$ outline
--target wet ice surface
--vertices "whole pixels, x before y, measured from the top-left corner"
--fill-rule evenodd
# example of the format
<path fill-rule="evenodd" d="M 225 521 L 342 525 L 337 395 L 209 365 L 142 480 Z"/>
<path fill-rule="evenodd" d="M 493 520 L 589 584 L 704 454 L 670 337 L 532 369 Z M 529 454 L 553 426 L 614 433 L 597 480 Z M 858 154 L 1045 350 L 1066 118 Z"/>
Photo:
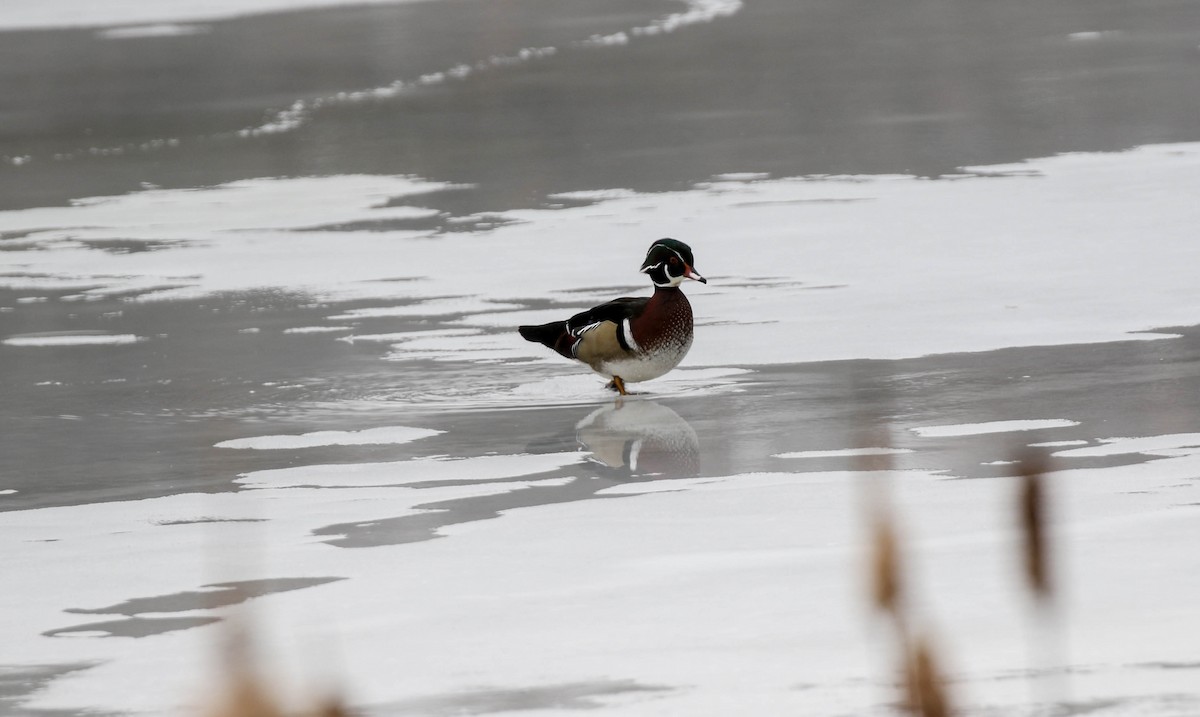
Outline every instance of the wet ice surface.
<path fill-rule="evenodd" d="M 33 111 L 5 139 L 2 171 L 19 172 L 0 214 L 0 535 L 6 548 L 0 604 L 0 712 L 181 714 L 212 690 L 212 656 L 227 617 L 241 608 L 255 620 L 269 674 L 297 701 L 319 682 L 340 681 L 353 706 L 368 714 L 892 714 L 894 653 L 866 607 L 864 484 L 889 481 L 908 551 L 913 604 L 937 638 L 956 702 L 968 714 L 1194 715 L 1200 709 L 1194 648 L 1200 463 L 1200 316 L 1194 278 L 1200 145 L 1180 143 L 996 164 L 1075 148 L 997 123 L 991 92 L 1038 120 L 1066 121 L 1080 147 L 1109 149 L 1186 139 L 1153 113 L 1168 105 L 1192 128 L 1188 86 L 1142 82 L 1148 62 L 1112 74 L 1110 60 L 1193 42 L 1180 22 L 1166 35 L 1054 22 L 1027 35 L 1032 51 L 992 53 L 982 105 L 921 110 L 931 93 L 864 104 L 861 88 L 896 86 L 869 45 L 849 59 L 850 39 L 779 3 L 609 4 L 598 16 L 577 13 L 583 3 L 500 2 L 512 34 L 473 32 L 470 3 L 445 1 L 443 10 L 384 6 L 234 22 L 193 17 L 114 17 L 106 30 L 5 38 L 8 53 L 67 47 L 71 71 L 124 72 L 238 44 L 235 38 L 337 25 L 353 43 L 388 47 L 387 60 L 339 65 L 325 43 L 306 44 L 330 73 L 271 93 L 270 108 L 171 76 L 187 118 L 113 104 L 64 112 L 65 138 L 43 136 Z M 684 366 L 617 401 L 598 378 L 517 337 L 514 325 L 559 318 L 603 300 L 649 291 L 635 267 L 650 240 L 669 233 L 691 243 L 709 286 L 686 286 L 697 313 L 697 342 Z M 1053 557 L 1061 592 L 1062 651 L 1041 652 L 1017 564 L 1015 456 L 1031 445 L 1050 454 Z M 893 66 L 945 84 L 960 65 L 943 54 L 967 28 L 934 26 L 934 39 L 882 50 Z M 844 71 L 799 103 L 782 88 L 814 85 L 773 75 L 764 94 L 725 75 L 748 67 Z M 684 30 L 732 44 L 749 28 L 762 57 L 698 56 Z M 1143 102 L 1064 104 L 1131 75 Z M 657 47 L 678 70 L 663 89 L 646 69 Z M 779 44 L 838 61 L 778 63 Z M 816 144 L 773 145 L 804 134 L 791 125 L 821 127 Z M 415 62 L 409 54 L 423 33 L 440 40 Z M 93 77 L 58 91 L 113 90 Z M 999 6 L 983 46 L 1008 29 Z M 502 101 L 536 95 L 536 115 Z M 929 132 L 949 143 L 925 158 Z M 1005 138 L 994 148 L 962 127 Z M 236 91 L 272 74 L 242 73 Z M 780 37 L 787 26 L 829 37 Z"/>
<path fill-rule="evenodd" d="M 46 708 L 156 711 L 204 691 L 210 626 L 229 604 L 252 600 L 274 671 L 296 690 L 315 673 L 339 672 L 356 704 L 379 714 L 489 713 L 522 705 L 552 713 L 590 705 L 618 715 L 664 708 L 720 715 L 728 701 L 760 710 L 821 710 L 848 704 L 859 714 L 888 714 L 888 681 L 877 665 L 887 648 L 869 631 L 859 565 L 865 526 L 857 508 L 865 474 L 854 470 L 864 451 L 810 451 L 811 466 L 769 456 L 781 448 L 841 445 L 862 427 L 843 397 L 864 390 L 891 395 L 895 467 L 892 485 L 919 574 L 919 599 L 953 658 L 956 695 L 968 705 L 1024 705 L 1043 665 L 1031 664 L 1025 649 L 1029 615 L 1018 577 L 1011 505 L 1016 490 L 1003 465 L 969 467 L 981 457 L 1007 458 L 1019 445 L 980 433 L 925 439 L 903 429 L 936 416 L 978 416 L 978 408 L 956 405 L 961 391 L 976 392 L 989 412 L 1006 416 L 1055 404 L 1081 423 L 1043 431 L 1038 437 L 1080 437 L 1123 461 L 1103 466 L 1063 448 L 1050 484 L 1062 515 L 1055 521 L 1056 557 L 1065 571 L 1072 694 L 1111 703 L 1101 714 L 1188 714 L 1195 709 L 1189 625 L 1196 573 L 1190 546 L 1195 540 L 1196 434 L 1116 439 L 1100 432 L 1162 425 L 1161 406 L 1117 413 L 1075 382 L 1079 372 L 1099 371 L 1127 386 L 1115 392 L 1133 398 L 1158 394 L 1179 379 L 1148 375 L 1141 344 L 1125 344 L 1095 365 L 1065 351 L 1035 359 L 1048 374 L 1024 380 L 998 375 L 994 357 L 958 357 L 894 365 L 830 365 L 762 371 L 760 388 L 734 394 L 533 410 L 542 445 L 517 446 L 531 426 L 493 429 L 486 446 L 523 452 L 365 462 L 367 446 L 344 446 L 340 465 L 294 450 L 285 467 L 245 472 L 239 491 L 3 513 L 4 530 L 18 538 L 8 572 L 27 594 L 64 596 L 62 603 L 5 598 L 6 631 L 29 665 L 86 662 L 90 667 L 57 680 L 31 704 Z M 479 442 L 475 421 L 505 422 L 504 411 L 458 416 L 457 428 L 411 442 Z M 892 385 L 931 375 L 955 381 L 957 390 Z M 312 643 L 340 645 L 336 667 L 313 658 Z M 1147 586 L 1170 589 L 1145 610 Z M 1015 368 L 1029 356 L 1014 352 L 996 363 Z M 747 417 L 744 429 L 719 418 L 722 411 Z M 134 551 L 137 562 L 95 559 Z"/>
<path fill-rule="evenodd" d="M 368 713 L 429 715 L 507 711 L 726 714 L 728 704 L 757 711 L 890 713 L 889 646 L 870 626 L 860 569 L 867 526 L 859 510 L 864 470 L 892 463 L 892 487 L 916 568 L 917 599 L 950 656 L 956 699 L 977 714 L 1033 708 L 1030 700 L 1056 699 L 1103 714 L 1185 715 L 1196 711 L 1191 635 L 1195 531 L 1200 334 L 1174 327 L 1169 338 L 909 358 L 756 365 L 748 348 L 744 365 L 683 368 L 617 402 L 597 378 L 518 344 L 520 358 L 476 361 L 404 357 L 453 345 L 467 334 L 443 327 L 517 310 L 455 299 L 458 312 L 373 311 L 379 300 L 330 301 L 294 289 L 159 301 L 97 293 L 96 300 L 62 300 L 71 287 L 2 315 L 7 327 L 104 325 L 116 336 L 135 326 L 152 340 L 123 345 L 4 347 L 9 434 L 0 530 L 12 538 L 6 574 L 23 589 L 4 594 L 3 629 L 23 688 L 18 704 L 45 709 L 159 713 L 177 710 L 209 689 L 213 637 L 231 606 L 253 607 L 273 676 L 299 697 L 312 679 L 337 674 L 354 703 Z M 1054 453 L 1055 537 L 1071 646 L 1059 662 L 1045 666 L 1027 652 L 1028 600 L 1020 586 L 1012 511 L 1015 450 L 1034 443 Z M 333 317 L 373 341 L 346 341 L 341 334 L 290 331 Z M 1054 686 L 1059 666 L 1070 671 L 1070 693 L 1031 699 L 1030 682 Z M 785 282 L 740 283 L 761 301 L 789 290 Z M 469 334 L 502 337 L 512 328 L 495 323 Z M 424 334 L 420 348 L 405 349 L 405 337 Z M 336 643 L 336 665 L 317 657 Z M 397 297 L 417 287 L 398 281 Z"/>
<path fill-rule="evenodd" d="M 625 715 L 663 708 L 697 714 L 847 708 L 858 714 L 888 713 L 887 643 L 870 631 L 859 571 L 866 527 L 858 510 L 863 480 L 890 476 L 920 580 L 917 601 L 948 649 L 957 699 L 981 715 L 1038 700 L 1100 700 L 1109 713 L 1187 714 L 1195 710 L 1190 634 L 1196 524 L 1198 343 L 1193 321 L 1194 201 L 1179 190 L 1200 176 L 1200 147 L 1175 144 L 1123 153 L 1038 160 L 937 182 L 899 176 L 776 180 L 732 176 L 673 193 L 612 192 L 557 209 L 507 211 L 497 227 L 459 235 L 412 228 L 361 228 L 375 215 L 425 217 L 424 195 L 457 190 L 409 176 L 263 179 L 191 191 L 162 190 L 0 214 L 0 230 L 11 233 L 0 288 L 8 433 L 0 528 L 14 538 L 8 572 L 22 589 L 4 596 L 5 634 L 21 665 L 86 665 L 45 681 L 20 703 L 37 709 L 171 712 L 205 689 L 207 649 L 231 605 L 254 605 L 273 672 L 295 690 L 314 674 L 342 673 L 354 704 L 380 714 L 599 709 Z M 516 337 L 515 324 L 563 316 L 614 295 L 645 292 L 633 267 L 645 243 L 627 219 L 647 209 L 691 242 L 711 285 L 686 287 L 697 310 L 697 342 L 685 365 L 618 402 L 593 376 Z M 1013 457 L 1028 444 L 1049 451 L 1070 651 L 1042 665 L 1026 652 L 1027 604 L 1015 568 Z M 1139 185 L 1112 191 L 1154 211 L 1159 230 L 1133 247 L 1122 241 L 1137 215 L 1098 185 L 1137 173 Z M 611 247 L 585 263 L 543 247 L 563 231 Z M 1031 699 L 1028 685 L 1069 670 L 1072 692 Z M 339 665 L 313 664 L 313 642 L 341 644 Z M 499 245 L 524 278 L 514 283 L 488 252 Z M 876 265 L 854 260 L 865 251 L 893 257 Z M 1152 274 L 1128 271 L 1137 262 L 1162 267 Z M 862 223 L 895 231 L 863 237 Z M 1144 607 L 1146 586 L 1155 585 L 1152 615 Z M 1025 213 L 1000 212 L 1018 196 Z M 795 223 L 816 239 L 797 244 Z M 986 233 L 966 252 L 963 236 Z"/>

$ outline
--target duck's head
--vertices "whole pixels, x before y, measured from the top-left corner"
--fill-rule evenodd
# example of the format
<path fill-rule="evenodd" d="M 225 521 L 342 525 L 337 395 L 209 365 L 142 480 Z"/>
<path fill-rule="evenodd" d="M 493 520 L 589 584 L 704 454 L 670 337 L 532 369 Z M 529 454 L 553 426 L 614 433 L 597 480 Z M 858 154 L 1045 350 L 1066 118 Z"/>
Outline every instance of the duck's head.
<path fill-rule="evenodd" d="M 694 260 L 691 249 L 687 244 L 674 239 L 664 238 L 653 243 L 649 249 L 640 270 L 649 275 L 656 287 L 677 287 L 685 279 L 691 279 L 707 284 L 706 279 L 693 269 Z"/>

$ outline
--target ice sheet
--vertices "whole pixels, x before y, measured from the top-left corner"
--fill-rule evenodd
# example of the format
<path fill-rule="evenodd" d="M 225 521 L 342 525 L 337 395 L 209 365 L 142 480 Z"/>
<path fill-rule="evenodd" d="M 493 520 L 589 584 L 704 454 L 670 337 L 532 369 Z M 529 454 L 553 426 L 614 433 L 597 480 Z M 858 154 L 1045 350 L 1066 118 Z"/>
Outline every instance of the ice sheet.
<path fill-rule="evenodd" d="M 761 473 L 627 484 L 599 491 L 593 499 L 546 502 L 456 523 L 453 510 L 480 496 L 577 489 L 579 479 L 536 477 L 549 466 L 570 467 L 570 455 L 425 462 L 411 467 L 433 483 L 386 487 L 357 479 L 375 472 L 389 481 L 393 467 L 367 463 L 359 475 L 331 465 L 252 473 L 246 484 L 264 487 L 235 494 L 195 495 L 0 514 L 0 532 L 9 536 L 5 577 L 23 590 L 0 592 L 0 624 L 7 650 L 29 664 L 93 664 L 53 681 L 27 707 L 168 715 L 212 691 L 211 665 L 220 626 L 179 627 L 163 618 L 223 616 L 218 609 L 179 610 L 182 597 L 212 591 L 211 585 L 267 578 L 313 585 L 254 598 L 249 604 L 269 676 L 295 700 L 310 695 L 313 681 L 337 680 L 354 705 L 375 713 L 394 713 L 400 705 L 436 705 L 493 695 L 472 709 L 497 710 L 507 696 L 601 684 L 628 687 L 592 698 L 607 716 L 661 713 L 727 716 L 733 704 L 739 712 L 886 715 L 896 696 L 889 641 L 870 616 L 863 568 L 867 528 L 860 491 L 872 482 L 889 481 L 911 570 L 911 600 L 940 645 L 955 702 L 969 715 L 1029 711 L 1031 696 L 1054 694 L 1054 670 L 1069 664 L 1073 694 L 1087 696 L 1093 714 L 1179 717 L 1196 713 L 1193 597 L 1200 588 L 1199 525 L 1192 502 L 1200 456 L 1194 451 L 1145 464 L 1059 471 L 1046 476 L 1056 513 L 1050 542 L 1065 585 L 1060 612 L 1070 618 L 1069 649 L 1047 663 L 1030 650 L 1029 632 L 1038 628 L 1020 577 L 1015 480 L 951 480 L 929 471 Z M 440 538 L 356 548 L 331 546 L 353 530 L 446 514 Z M 160 632 L 144 638 L 86 637 L 129 628 L 130 619 Z M 1180 438 L 1141 437 L 1141 441 L 1179 445 Z M 66 629 L 74 639 L 41 635 Z"/>
<path fill-rule="evenodd" d="M 0 286 L 70 286 L 90 296 L 132 291 L 149 300 L 271 288 L 302 291 L 326 301 L 378 301 L 331 314 L 347 320 L 429 313 L 431 330 L 470 326 L 484 330 L 397 344 L 393 359 L 472 358 L 483 361 L 547 360 L 548 351 L 520 339 L 512 329 L 521 321 L 563 317 L 613 295 L 646 294 L 644 283 L 636 268 L 650 241 L 667 234 L 690 242 L 709 285 L 687 285 L 697 318 L 697 338 L 684 366 L 754 365 L 860 358 L 896 358 L 1007 347 L 1163 338 L 1147 329 L 1196 324 L 1200 303 L 1190 268 L 1200 262 L 1200 246 L 1190 232 L 1200 219 L 1200 207 L 1182 187 L 1200 185 L 1200 144 L 1150 146 L 1123 153 L 1060 156 L 938 181 L 905 177 L 808 177 L 774 180 L 729 176 L 686 191 L 651 194 L 616 193 L 592 206 L 505 212 L 506 225 L 475 233 L 436 236 L 424 231 L 296 231 L 396 216 L 426 216 L 420 194 L 447 186 L 412 178 L 365 176 L 254 180 L 201 190 L 157 190 L 80 202 L 76 206 L 0 212 L 0 231 L 31 232 L 7 253 Z M 111 253 L 81 243 L 132 238 L 173 242 L 154 252 Z M 584 263 L 576 250 L 547 253 L 544 247 L 566 236 L 589 255 Z M 505 246 L 508 271 L 490 259 L 495 246 Z M 157 217 L 153 227 L 143 221 L 148 210 Z"/>

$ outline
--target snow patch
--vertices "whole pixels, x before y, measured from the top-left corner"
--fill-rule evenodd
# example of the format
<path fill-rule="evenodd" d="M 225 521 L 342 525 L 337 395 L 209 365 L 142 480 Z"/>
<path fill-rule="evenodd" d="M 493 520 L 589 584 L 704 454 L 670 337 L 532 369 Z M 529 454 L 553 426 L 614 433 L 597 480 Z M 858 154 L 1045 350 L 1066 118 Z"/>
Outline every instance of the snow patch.
<path fill-rule="evenodd" d="M 1100 457 L 1131 454 L 1162 454 L 1169 451 L 1171 455 L 1177 455 L 1179 451 L 1200 449 L 1200 433 L 1185 433 L 1133 438 L 1127 437 L 1100 439 L 1100 445 L 1058 451 L 1053 454 L 1059 457 Z"/>
<path fill-rule="evenodd" d="M 1067 37 L 1070 41 L 1077 42 L 1092 42 L 1115 39 L 1123 36 L 1125 33 L 1118 30 L 1105 30 L 1103 31 L 1082 31 L 1070 33 Z"/>
<path fill-rule="evenodd" d="M 110 40 L 121 40 L 147 38 L 176 37 L 209 33 L 211 29 L 208 25 L 195 24 L 159 23 L 106 28 L 96 32 L 97 37 Z"/>
<path fill-rule="evenodd" d="M 1077 426 L 1079 422 L 1066 419 L 1034 419 L 1032 420 L 1012 420 L 977 423 L 928 426 L 912 428 L 913 432 L 922 437 L 956 437 L 999 433 L 1050 429 Z"/>
<path fill-rule="evenodd" d="M 147 339 L 130 334 L 29 334 L 9 337 L 0 342 L 5 345 L 17 347 L 55 347 L 109 345 L 121 345 L 137 343 Z"/>
<path fill-rule="evenodd" d="M 893 455 L 913 453 L 912 449 L 903 449 L 879 447 L 869 447 L 865 448 L 857 448 L 804 451 L 776 454 L 772 457 L 789 459 L 796 458 L 822 458 L 868 456 Z"/>
<path fill-rule="evenodd" d="M 400 426 L 393 426 L 351 431 L 322 431 L 293 435 L 273 435 L 243 438 L 224 441 L 216 444 L 215 447 L 236 449 L 281 450 L 328 446 L 343 446 L 401 444 L 444 433 L 438 430 Z"/>
<path fill-rule="evenodd" d="M 307 326 L 303 327 L 295 327 L 286 329 L 282 332 L 285 334 L 312 334 L 339 333 L 350 330 L 349 327 L 339 326 Z"/>
<path fill-rule="evenodd" d="M 522 477 L 550 471 L 581 462 L 583 457 L 582 453 L 557 453 L 534 455 L 499 455 L 468 458 L 418 458 L 405 461 L 327 465 L 316 465 L 258 471 L 245 474 L 236 479 L 239 484 L 252 488 L 325 487 L 375 487 L 409 485 L 434 481 L 480 482 Z"/>
<path fill-rule="evenodd" d="M 523 308 L 522 304 L 491 301 L 478 296 L 463 296 L 459 297 L 437 298 L 396 306 L 352 309 L 327 318 L 332 321 L 353 321 L 371 318 L 429 316 L 440 316 L 500 311 Z"/>
<path fill-rule="evenodd" d="M 365 342 L 373 343 L 409 344 L 413 346 L 419 346 L 424 345 L 424 340 L 479 335 L 479 331 L 475 329 L 438 329 L 378 334 L 358 334 L 342 337 L 338 340 L 349 343 Z"/>

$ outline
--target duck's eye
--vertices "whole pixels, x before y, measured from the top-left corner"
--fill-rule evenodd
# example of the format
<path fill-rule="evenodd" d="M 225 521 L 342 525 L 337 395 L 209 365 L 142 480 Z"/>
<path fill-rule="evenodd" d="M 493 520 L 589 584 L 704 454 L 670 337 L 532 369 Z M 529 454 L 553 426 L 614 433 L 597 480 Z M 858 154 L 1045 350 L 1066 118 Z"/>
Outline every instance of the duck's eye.
<path fill-rule="evenodd" d="M 673 265 L 677 265 L 679 262 L 679 258 L 673 256 L 669 258 L 669 264 Z"/>

